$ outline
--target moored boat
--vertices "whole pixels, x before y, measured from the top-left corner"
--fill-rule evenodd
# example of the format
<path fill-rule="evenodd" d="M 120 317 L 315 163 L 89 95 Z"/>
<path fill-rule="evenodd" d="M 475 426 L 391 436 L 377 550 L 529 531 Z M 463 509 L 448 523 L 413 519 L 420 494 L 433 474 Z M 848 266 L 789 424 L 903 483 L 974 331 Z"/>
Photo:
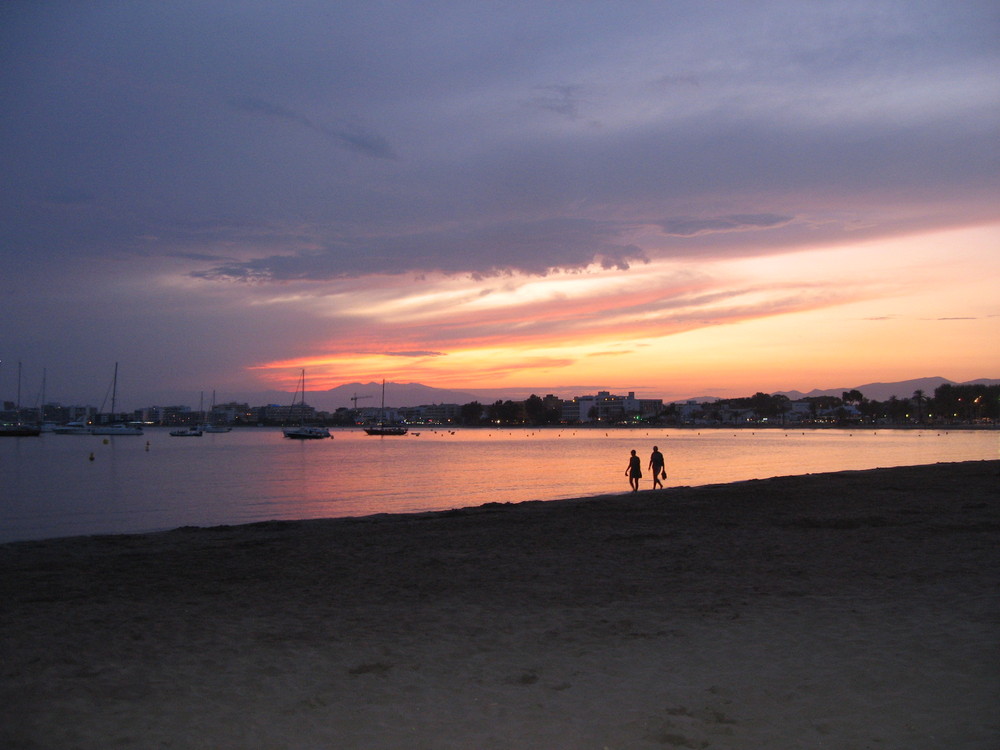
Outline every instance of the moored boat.
<path fill-rule="evenodd" d="M 14 418 L 14 422 L 8 422 L 0 423 L 0 436 L 13 437 L 18 437 L 39 436 L 42 428 L 38 425 L 29 425 L 21 420 L 21 409 L 20 405 L 21 385 L 21 363 L 18 361 L 17 390 L 17 399 L 13 414 Z"/>
<path fill-rule="evenodd" d="M 301 396 L 300 409 L 303 421 L 298 426 L 291 426 L 283 428 L 283 434 L 286 438 L 298 440 L 308 440 L 330 438 L 332 437 L 329 431 L 325 426 L 305 424 L 304 419 L 306 406 L 305 401 L 305 377 L 303 368 L 300 378 L 300 382 L 293 397 L 292 407 L 295 407 L 295 399 L 301 391 Z"/>
<path fill-rule="evenodd" d="M 374 436 L 401 436 L 407 434 L 408 428 L 402 425 L 385 423 L 385 381 L 383 378 L 382 385 L 382 398 L 380 414 L 380 419 L 378 423 L 364 428 L 365 432 L 369 435 Z"/>
<path fill-rule="evenodd" d="M 188 427 L 171 431 L 169 433 L 170 436 L 187 437 L 198 437 L 202 436 L 202 430 L 198 427 Z"/>
<path fill-rule="evenodd" d="M 19 422 L 15 423 L 0 424 L 0 437 L 18 437 L 39 436 L 41 432 L 41 428 L 37 426 L 25 424 Z"/>
<path fill-rule="evenodd" d="M 378 436 L 399 436 L 407 434 L 408 428 L 403 426 L 387 425 L 376 425 L 364 428 L 366 433 L 369 435 Z"/>
<path fill-rule="evenodd" d="M 89 434 L 110 436 L 119 435 L 144 435 L 142 427 L 136 424 L 110 422 L 112 423 L 95 424 L 91 426 Z M 112 385 L 111 408 L 110 416 L 113 421 L 116 415 L 117 380 L 118 370 L 118 364 L 116 361 Z"/>
<path fill-rule="evenodd" d="M 90 430 L 90 434 L 95 435 L 113 436 L 116 435 L 143 435 L 144 433 L 142 426 L 122 423 L 93 425 Z"/>
<path fill-rule="evenodd" d="M 284 428 L 283 433 L 286 438 L 303 440 L 308 439 L 315 439 L 330 438 L 331 434 L 327 428 L 322 426 L 306 425 L 299 425 L 301 426 Z"/>
<path fill-rule="evenodd" d="M 224 424 L 214 424 L 210 422 L 211 417 L 207 417 L 202 411 L 202 422 L 197 428 L 207 433 L 227 433 L 233 430 L 231 426 Z M 211 414 L 214 415 L 216 404 L 216 395 L 213 389 L 211 408 Z"/>
<path fill-rule="evenodd" d="M 61 425 L 57 425 L 52 428 L 52 433 L 57 434 L 82 435 L 91 435 L 92 425 L 85 422 L 78 421 L 74 421 Z"/>

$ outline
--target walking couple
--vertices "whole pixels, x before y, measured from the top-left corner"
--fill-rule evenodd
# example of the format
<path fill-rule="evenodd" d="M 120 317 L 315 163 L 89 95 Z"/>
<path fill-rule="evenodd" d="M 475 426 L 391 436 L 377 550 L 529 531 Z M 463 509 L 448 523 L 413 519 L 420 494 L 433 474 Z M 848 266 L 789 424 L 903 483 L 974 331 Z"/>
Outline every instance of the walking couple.
<path fill-rule="evenodd" d="M 665 460 L 663 455 L 656 446 L 654 446 L 647 467 L 652 471 L 653 481 L 652 489 L 663 488 L 661 479 L 666 479 Z M 632 449 L 628 467 L 624 473 L 629 477 L 629 482 L 633 492 L 637 492 L 639 488 L 639 480 L 642 476 L 641 465 L 641 459 L 637 456 L 636 451 Z"/>

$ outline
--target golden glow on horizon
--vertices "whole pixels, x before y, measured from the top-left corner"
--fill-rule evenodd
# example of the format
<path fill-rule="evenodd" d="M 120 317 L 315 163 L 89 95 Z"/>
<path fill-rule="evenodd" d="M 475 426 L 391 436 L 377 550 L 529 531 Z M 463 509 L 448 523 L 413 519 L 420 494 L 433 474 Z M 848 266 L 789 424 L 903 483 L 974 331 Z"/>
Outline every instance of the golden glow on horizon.
<path fill-rule="evenodd" d="M 1000 363 L 995 344 L 1000 316 L 995 284 L 1000 275 L 1000 226 L 965 229 L 762 257 L 694 262 L 655 261 L 626 273 L 594 269 L 589 273 L 473 280 L 448 276 L 382 287 L 376 304 L 361 280 L 356 291 L 337 294 L 338 314 L 367 320 L 360 328 L 317 347 L 316 355 L 262 364 L 260 370 L 271 384 L 294 382 L 294 371 L 305 366 L 311 388 L 322 389 L 353 381 L 390 380 L 459 388 L 495 388 L 575 383 L 636 383 L 674 393 L 676 383 L 689 383 L 695 396 L 710 388 L 730 394 L 801 387 L 837 387 L 861 382 L 938 375 L 955 379 L 996 376 Z"/>

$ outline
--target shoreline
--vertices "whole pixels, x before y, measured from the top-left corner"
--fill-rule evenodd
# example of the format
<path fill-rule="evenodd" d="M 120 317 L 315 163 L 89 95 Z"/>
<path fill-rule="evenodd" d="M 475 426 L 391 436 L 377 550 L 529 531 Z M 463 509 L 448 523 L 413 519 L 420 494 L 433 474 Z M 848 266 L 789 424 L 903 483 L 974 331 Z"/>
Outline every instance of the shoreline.
<path fill-rule="evenodd" d="M 419 748 L 526 748 L 800 747 L 981 748 L 1000 737 L 994 709 L 1000 694 L 1000 460 L 814 474 L 560 500 L 489 504 L 456 510 L 195 528 L 143 534 L 59 538 L 0 544 L 0 666 L 0 743 L 6 747 Z"/>

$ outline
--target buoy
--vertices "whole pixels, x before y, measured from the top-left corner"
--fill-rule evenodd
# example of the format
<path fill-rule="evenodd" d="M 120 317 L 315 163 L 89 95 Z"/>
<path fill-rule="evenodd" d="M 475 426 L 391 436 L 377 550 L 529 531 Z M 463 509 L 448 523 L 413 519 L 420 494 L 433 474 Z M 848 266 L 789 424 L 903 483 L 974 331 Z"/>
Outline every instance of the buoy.
<path fill-rule="evenodd" d="M 104 438 L 102 442 L 106 445 L 109 444 L 109 440 L 108 438 Z"/>
<path fill-rule="evenodd" d="M 94 453 L 92 451 L 89 456 L 89 460 L 92 461 L 96 460 L 95 459 Z"/>

